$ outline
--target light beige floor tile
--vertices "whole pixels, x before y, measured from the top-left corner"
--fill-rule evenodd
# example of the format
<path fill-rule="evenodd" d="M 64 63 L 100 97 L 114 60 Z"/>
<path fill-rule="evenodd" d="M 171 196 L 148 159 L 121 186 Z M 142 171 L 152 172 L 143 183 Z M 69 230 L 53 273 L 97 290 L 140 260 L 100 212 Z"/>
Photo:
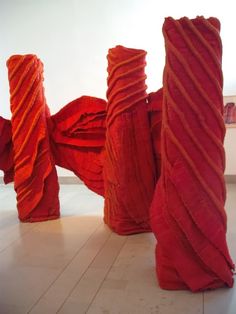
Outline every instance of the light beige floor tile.
<path fill-rule="evenodd" d="M 5 226 L 1 225 L 2 220 L 0 223 L 0 252 L 7 248 L 8 247 L 20 238 L 24 236 L 34 228 L 37 226 L 37 223 L 33 224 L 25 223 L 27 224 L 21 223 L 19 223 L 19 220 L 18 222 L 14 216 L 14 218 L 13 223 L 8 221 L 9 222 L 4 221 Z"/>
<path fill-rule="evenodd" d="M 1 302 L 0 305 L 0 313 L 3 314 L 26 314 L 27 312 L 27 308 L 29 307 L 25 306 L 19 305 L 6 304 Z"/>
<path fill-rule="evenodd" d="M 155 260 L 154 252 L 155 248 L 154 236 L 150 233 L 144 234 L 142 239 L 140 235 L 134 235 L 128 238 L 125 244 L 111 269 L 106 279 L 124 280 L 128 280 L 128 286 L 141 287 L 152 286 L 156 287 Z"/>
<path fill-rule="evenodd" d="M 89 314 L 100 314 L 104 313 L 121 314 L 125 313 L 130 314 L 136 313 L 141 314 L 203 314 L 203 305 L 202 294 L 195 294 L 185 291 L 172 292 L 168 291 L 162 291 L 156 287 L 156 288 L 145 289 L 147 291 L 124 289 L 125 290 L 109 289 L 101 289 L 87 312 Z"/>
<path fill-rule="evenodd" d="M 82 314 L 84 310 L 88 308 L 93 299 L 97 293 L 106 276 L 120 251 L 126 240 L 126 237 L 117 235 L 112 233 L 110 237 L 98 254 L 86 272 L 82 277 L 71 294 L 68 298 L 65 303 L 61 309 L 58 313 L 64 313 L 69 309 L 71 309 L 69 313 L 73 313 L 74 308 L 76 308 L 75 304 L 77 304 L 77 308 Z M 80 312 L 74 312 L 75 313 L 80 313 Z"/>
<path fill-rule="evenodd" d="M 53 300 L 44 299 L 43 296 L 40 300 L 40 305 L 32 308 L 32 310 L 28 311 L 27 312 L 27 313 L 34 314 L 55 314 L 57 313 L 57 309 L 60 308 L 61 304 L 61 300 L 59 296 L 57 298 L 53 298 Z"/>
<path fill-rule="evenodd" d="M 19 238 L 23 236 L 33 228 L 37 227 L 37 223 L 33 224 L 25 223 L 20 223 L 18 219 L 18 213 L 16 208 L 16 204 L 15 193 L 12 185 L 6 186 L 0 184 L 0 214 L 1 212 L 0 219 L 0 252 L 6 248 Z"/>
<path fill-rule="evenodd" d="M 49 307 L 51 311 L 58 311 L 77 284 L 88 268 L 107 240 L 111 233 L 111 231 L 102 224 L 91 236 L 75 257 L 63 271 L 57 279 L 53 284 L 34 307 L 30 313 L 43 313 L 45 308 Z"/>
<path fill-rule="evenodd" d="M 48 290 L 52 283 L 57 279 L 61 272 L 70 262 L 87 241 L 96 229 L 103 223 L 102 217 L 97 214 L 94 217 L 90 215 L 76 215 L 76 202 L 73 203 L 74 209 L 74 216 L 66 216 L 66 214 L 59 220 L 48 221 L 36 224 L 20 224 L 17 218 L 17 214 L 10 210 L 11 206 L 10 202 L 4 202 L 5 212 L 5 216 L 0 217 L 1 231 L 4 236 L 9 235 L 10 242 L 6 243 L 10 245 L 0 254 L 1 261 L 0 268 L 1 279 L 0 284 L 0 305 L 3 300 L 4 312 L 16 304 L 20 307 L 30 309 Z M 94 200 L 91 212 L 97 207 Z M 23 226 L 23 230 L 17 230 L 18 226 Z M 6 192 L 13 187 L 7 187 Z M 98 205 L 101 201 L 99 197 Z M 67 202 L 70 203 L 70 197 Z"/>
<path fill-rule="evenodd" d="M 83 314 L 87 313 L 86 311 L 88 306 L 87 301 L 83 302 L 83 300 L 81 300 L 81 302 L 76 301 L 78 300 L 74 300 L 70 299 L 69 301 L 65 303 L 62 309 L 58 312 L 56 313 L 65 314 Z"/>
<path fill-rule="evenodd" d="M 60 191 L 62 219 L 34 224 L 22 224 L 18 222 L 13 185 L 0 187 L 0 314 L 18 314 L 25 313 L 42 314 L 65 313 L 114 314 L 118 313 L 127 314 L 194 314 L 203 314 L 203 302 L 202 293 L 195 294 L 185 291 L 165 291 L 160 289 L 156 279 L 154 253 L 156 241 L 151 233 L 141 234 L 125 237 L 121 237 L 114 234 L 103 224 L 103 199 L 90 192 L 86 187 L 79 185 L 62 185 Z M 235 314 L 236 302 L 235 288 L 233 289 L 223 289 L 205 293 L 204 300 L 204 314 Z M 236 199 L 236 185 L 232 184 L 227 186 L 228 193 L 226 207 L 228 218 L 228 241 L 231 254 L 234 260 L 236 259 L 236 213 L 235 209 Z"/>
<path fill-rule="evenodd" d="M 144 314 L 148 313 L 175 314 L 179 313 L 188 314 L 202 314 L 203 305 L 202 294 L 193 294 L 186 291 L 180 291 L 176 292 L 164 291 L 159 288 L 156 279 L 154 253 L 155 245 L 156 241 L 151 233 L 140 235 L 134 235 L 128 238 L 126 242 L 100 288 L 88 311 L 89 314 L 96 313 L 137 313 Z"/>
<path fill-rule="evenodd" d="M 19 267 L 9 267 L 8 271 L 0 271 L 0 304 L 4 304 L 6 306 L 17 306 L 29 309 L 38 299 L 39 297 L 55 279 L 58 275 L 58 271 L 54 270 L 37 267 Z"/>
<path fill-rule="evenodd" d="M 205 292 L 204 295 L 204 314 L 235 314 L 236 312 L 236 287 L 235 287 L 231 289 L 224 288 L 226 289 L 221 289 L 214 291 Z"/>
<path fill-rule="evenodd" d="M 14 244 L 9 248 L 5 254 L 8 262 L 22 266 L 54 268 L 57 269 L 61 269 L 66 266 L 88 239 L 93 231 L 94 232 L 102 222 L 101 217 L 91 218 L 81 217 L 76 224 L 77 228 L 76 230 L 70 230 L 69 225 L 64 232 L 63 223 L 58 228 L 58 222 L 50 223 L 45 230 L 45 223 L 41 223 L 39 227 L 35 228 L 25 236 L 14 242 Z M 54 227 L 57 229 L 55 233 Z"/>

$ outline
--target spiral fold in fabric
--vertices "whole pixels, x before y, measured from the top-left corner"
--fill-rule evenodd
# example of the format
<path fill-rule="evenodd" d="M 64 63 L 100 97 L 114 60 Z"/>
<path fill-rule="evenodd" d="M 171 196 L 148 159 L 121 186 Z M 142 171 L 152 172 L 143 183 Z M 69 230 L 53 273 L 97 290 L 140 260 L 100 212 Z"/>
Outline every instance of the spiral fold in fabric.
<path fill-rule="evenodd" d="M 224 178 L 225 156 L 223 145 L 225 133 L 224 114 L 227 121 L 231 120 L 233 104 L 229 104 L 224 113 L 222 92 L 223 85 L 222 62 L 222 46 L 220 36 L 220 22 L 215 18 L 198 17 L 194 19 L 182 18 L 178 20 L 168 17 L 164 21 L 163 30 L 166 52 L 166 60 L 163 77 L 163 87 L 156 92 L 147 94 L 145 68 L 146 51 L 118 46 L 108 50 L 107 101 L 95 97 L 85 96 L 76 99 L 65 106 L 57 113 L 51 116 L 44 97 L 42 62 L 34 55 L 14 55 L 7 62 L 9 76 L 12 117 L 11 121 L 0 117 L 0 169 L 4 171 L 4 182 L 8 183 L 13 181 L 17 196 L 17 205 L 20 221 L 32 222 L 58 218 L 60 214 L 58 195 L 59 189 L 55 165 L 69 169 L 85 183 L 87 187 L 105 198 L 104 211 L 104 222 L 115 232 L 122 235 L 153 231 L 157 239 L 156 252 L 156 270 L 159 283 L 162 288 L 171 290 L 188 289 L 195 292 L 227 286 L 232 288 L 234 265 L 229 254 L 226 239 L 227 219 L 225 209 L 226 190 Z"/>
<path fill-rule="evenodd" d="M 40 60 L 34 55 L 15 55 L 10 58 L 7 63 L 10 88 L 10 97 L 12 117 L 11 121 L 12 129 L 13 156 L 14 162 L 14 185 L 17 195 L 17 207 L 20 221 L 29 222 L 59 218 L 59 205 L 58 194 L 59 188 L 55 165 L 51 152 L 47 127 L 47 119 L 50 115 L 44 96 L 43 81 L 43 66 Z"/>
<path fill-rule="evenodd" d="M 224 207 L 226 194 L 224 176 L 225 159 L 223 144 L 225 129 L 223 120 L 222 73 L 221 65 L 222 47 L 219 33 L 220 27 L 219 21 L 214 18 L 207 19 L 200 17 L 191 20 L 185 17 L 178 20 L 167 18 L 163 26 L 166 51 L 166 61 L 163 82 L 163 100 L 161 146 L 162 165 L 160 178 L 154 196 L 151 209 L 151 218 L 152 228 L 157 238 L 156 259 L 158 279 L 161 287 L 167 289 L 189 289 L 196 291 L 221 287 L 225 285 L 231 287 L 233 283 L 232 272 L 234 266 L 228 252 L 226 241 L 226 215 Z"/>
<path fill-rule="evenodd" d="M 145 60 L 146 52 L 142 50 L 126 48 L 122 46 L 117 46 L 109 50 L 108 55 L 108 85 L 107 96 L 108 100 L 107 109 L 107 117 L 106 122 L 107 126 L 105 148 L 104 173 L 105 204 L 104 217 L 105 221 L 111 229 L 120 234 L 129 234 L 150 231 L 150 226 L 149 209 L 153 194 L 155 179 L 155 169 L 149 125 L 146 87 L 145 82 L 146 76 L 144 71 L 146 63 Z"/>

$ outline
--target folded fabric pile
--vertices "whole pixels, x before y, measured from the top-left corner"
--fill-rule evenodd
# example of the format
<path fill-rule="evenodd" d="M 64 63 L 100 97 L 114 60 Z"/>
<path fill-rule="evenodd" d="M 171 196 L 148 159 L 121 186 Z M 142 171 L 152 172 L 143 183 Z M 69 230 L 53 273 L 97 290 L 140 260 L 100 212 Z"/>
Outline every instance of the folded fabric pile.
<path fill-rule="evenodd" d="M 73 101 L 64 107 L 56 114 L 49 118 L 51 143 L 52 150 L 56 165 L 63 167 L 74 172 L 74 174 L 80 178 L 88 188 L 100 195 L 104 196 L 103 169 L 103 162 L 105 138 L 106 101 L 94 97 L 84 96 Z"/>

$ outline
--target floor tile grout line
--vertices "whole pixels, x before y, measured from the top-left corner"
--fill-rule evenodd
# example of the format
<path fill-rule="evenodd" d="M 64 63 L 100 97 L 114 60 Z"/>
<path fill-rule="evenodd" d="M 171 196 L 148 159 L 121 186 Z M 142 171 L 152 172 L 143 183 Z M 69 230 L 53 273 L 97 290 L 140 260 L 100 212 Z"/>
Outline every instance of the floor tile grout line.
<path fill-rule="evenodd" d="M 27 314 L 31 312 L 33 309 L 40 301 L 46 294 L 52 286 L 56 282 L 69 266 L 72 262 L 77 256 L 80 252 L 85 246 L 92 237 L 102 225 L 104 223 L 100 223 L 96 229 L 94 231 L 88 238 L 85 242 L 73 256 L 68 263 L 67 263 L 56 277 L 46 289 L 40 296 L 38 299 L 32 306 L 28 311 Z"/>
<path fill-rule="evenodd" d="M 27 310 L 32 304 L 41 294 L 49 285 L 54 278 L 58 275 L 61 270 L 68 262 L 79 249 L 81 247 L 82 247 L 92 234 L 98 225 L 98 232 L 94 234 L 94 237 L 88 242 L 87 246 L 83 248 L 81 252 L 74 262 L 71 263 L 68 269 L 64 271 L 60 278 L 56 282 L 54 287 L 52 286 L 51 288 L 42 299 L 41 302 L 34 308 L 33 308 L 31 313 L 38 310 L 38 305 L 40 308 L 46 306 L 44 310 L 40 310 L 43 312 L 47 312 L 51 313 L 54 311 L 50 311 L 50 306 L 51 302 L 50 299 L 50 295 L 53 293 L 53 295 L 58 302 L 57 306 L 54 310 L 56 312 L 57 308 L 61 305 L 61 303 L 66 297 L 71 290 L 75 283 L 83 275 L 83 271 L 87 266 L 89 262 L 86 263 L 87 260 L 91 261 L 96 254 L 96 253 L 100 251 L 98 258 L 103 255 L 103 252 L 108 251 L 110 247 L 110 243 L 113 243 L 112 238 L 106 229 L 103 233 L 102 223 L 100 229 L 99 228 L 100 219 L 95 222 L 90 229 L 90 231 L 86 233 L 86 236 L 83 235 L 82 241 L 75 241 L 76 245 L 73 245 L 73 249 L 74 250 L 70 251 L 69 259 L 67 258 L 64 263 L 60 266 L 47 284 L 44 283 L 43 288 L 38 291 L 40 292 L 35 293 L 34 296 L 33 302 L 30 302 L 29 306 L 24 309 Z M 95 290 L 94 288 L 92 293 L 90 294 L 90 298 L 85 306 L 87 309 L 87 313 L 95 313 L 97 308 L 99 312 L 100 299 L 102 299 L 103 295 L 107 288 L 107 280 L 110 281 L 113 277 L 113 272 L 120 262 L 123 256 L 124 251 L 129 250 L 129 244 L 136 244 L 136 239 L 134 242 L 132 237 L 128 237 L 127 239 L 120 239 L 118 249 L 116 245 L 116 249 L 110 257 L 111 257 L 109 262 L 103 270 L 102 272 L 99 272 L 99 279 L 98 285 Z M 43 225 L 41 228 L 41 224 L 30 224 L 34 226 L 26 226 L 26 228 L 22 228 L 21 235 L 17 229 L 17 225 L 15 225 L 15 220 L 9 216 L 4 216 L 7 218 L 9 217 L 9 222 L 14 227 L 9 229 L 6 226 L 6 234 L 9 235 L 8 239 L 8 245 L 12 239 L 14 243 L 14 238 L 19 240 L 15 243 L 17 244 L 12 243 L 12 248 L 9 248 L 6 252 L 2 254 L 3 257 L 13 250 L 12 249 L 18 248 L 19 243 L 23 239 L 27 241 L 30 237 L 38 234 L 39 233 L 43 233 L 44 231 L 48 231 L 52 224 Z M 209 302 L 208 297 L 208 293 L 202 291 L 199 297 L 198 306 L 196 310 L 199 314 L 202 311 L 203 314 L 208 313 L 212 303 L 216 302 Z M 77 288 L 81 288 L 81 282 L 67 301 L 63 308 L 61 309 L 60 313 L 65 311 L 66 313 L 68 303 L 72 302 L 83 301 L 80 296 L 80 294 L 75 295 L 75 292 L 77 292 Z M 59 297 L 57 293 L 52 292 L 57 292 L 57 287 L 59 291 L 63 283 L 64 279 L 70 279 L 69 284 L 62 292 L 62 298 Z M 84 259 L 83 267 L 79 267 L 82 271 L 78 274 L 77 270 L 77 266 L 80 262 L 80 256 L 86 257 Z M 99 246 L 96 246 L 96 250 L 90 250 L 95 240 L 97 242 L 97 234 L 99 235 Z M 15 308 L 17 312 L 17 305 L 10 303 L 15 303 L 13 298 L 12 301 L 9 301 L 9 305 Z M 109 236 L 111 238 L 102 251 L 100 249 L 106 241 Z M 82 284 L 88 278 L 86 273 L 82 280 Z M 93 265 L 90 264 L 89 274 L 91 274 L 90 270 L 93 270 Z M 111 295 L 111 300 L 115 296 L 116 290 Z M 26 298 L 28 293 L 30 296 L 30 290 L 24 294 Z M 87 253 L 88 251 L 93 253 L 89 254 L 89 258 L 87 258 Z M 107 270 L 112 264 L 112 267 L 107 274 Z M 194 306 L 193 309 L 189 309 L 189 312 L 195 311 Z M 138 246 L 143 244 L 139 241 L 137 248 L 138 250 Z M 90 284 L 93 285 L 93 275 Z M 70 217 L 74 215 L 67 215 L 63 217 Z M 131 281 L 128 277 L 130 284 L 133 277 L 131 275 Z M 114 289 L 109 285 L 108 289 Z M 115 277 L 113 278 L 117 279 L 121 279 L 119 275 L 119 278 Z M 75 302 L 75 313 L 77 309 Z M 227 235 L 232 236 L 231 232 Z M 71 239 L 71 237 L 68 242 L 70 244 Z M 11 294 L 11 291 L 9 290 L 8 294 Z M 11 240 L 12 233 L 14 236 Z M 71 278 L 67 277 L 72 274 Z M 95 268 L 97 264 L 95 260 Z M 101 267 L 100 262 L 98 267 Z M 154 301 L 155 299 L 155 292 L 154 294 Z M 233 213 L 232 209 L 229 210 Z M 142 253 L 146 256 L 145 252 Z M 122 279 L 127 279 L 123 277 L 122 277 Z M 151 308 L 150 311 L 154 311 Z M 100 234 L 102 236 L 100 239 Z M 122 271 L 122 276 L 124 273 Z M 97 291 L 99 285 L 99 290 Z M 25 305 L 22 305 L 22 309 L 23 307 Z M 8 223 L 8 220 L 5 222 Z M 215 308 L 218 309 L 218 306 Z M 127 291 L 129 292 L 129 288 Z M 18 305 L 20 305 L 20 301 L 19 303 Z M 118 311 L 120 310 L 118 307 Z M 20 265 L 24 266 L 23 264 Z M 10 232 L 13 231 L 13 233 Z M 155 242 L 156 245 L 156 239 Z M 132 285 L 131 288 L 132 291 Z M 69 312 L 69 306 L 68 309 Z M 109 312 L 109 306 L 108 309 Z M 139 310 L 139 308 L 136 309 Z M 93 248 L 94 249 L 95 245 Z M 121 297 L 122 298 L 123 294 Z M 72 306 L 73 308 L 73 303 Z M 1 309 L 1 304 L 0 307 Z M 171 307 L 170 310 L 171 312 Z M 5 225 L 4 226 L 5 229 Z M 78 234 L 79 237 L 79 233 Z"/>
<path fill-rule="evenodd" d="M 111 231 L 108 237 L 104 243 L 101 247 L 100 249 L 91 261 L 82 274 L 79 279 L 75 284 L 66 298 L 59 308 L 56 313 L 60 313 L 59 312 L 62 308 L 66 302 L 67 300 L 73 292 L 76 287 L 82 279 L 90 267 L 90 266 L 94 261 L 100 252 L 105 246 L 107 242 L 108 242 L 111 237 L 113 233 Z"/>
<path fill-rule="evenodd" d="M 27 236 L 32 230 L 36 229 L 38 225 L 38 223 L 34 223 L 36 224 L 35 226 L 30 228 L 31 229 L 24 232 L 23 233 L 21 236 L 14 240 L 9 243 L 9 245 L 8 245 L 4 248 L 1 250 L 0 249 L 0 254 L 4 253 L 4 251 L 8 249 L 13 245 L 14 245 L 15 242 L 19 241 L 21 237 L 23 238 Z"/>
<path fill-rule="evenodd" d="M 117 254 L 113 262 L 106 273 L 106 274 L 103 279 L 96 292 L 94 296 L 88 306 L 86 310 L 85 309 L 85 313 L 89 313 L 88 312 L 91 306 L 99 292 L 102 286 L 111 270 L 118 257 L 119 257 L 121 252 L 125 245 L 128 240 L 128 239 L 127 235 L 126 238 L 123 244 Z"/>

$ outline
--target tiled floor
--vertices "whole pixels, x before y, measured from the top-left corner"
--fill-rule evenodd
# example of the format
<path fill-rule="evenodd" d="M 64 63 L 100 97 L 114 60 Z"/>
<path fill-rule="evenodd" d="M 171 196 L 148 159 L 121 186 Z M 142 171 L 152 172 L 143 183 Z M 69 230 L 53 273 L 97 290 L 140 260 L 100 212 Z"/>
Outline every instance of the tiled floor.
<path fill-rule="evenodd" d="M 51 314 L 55 313 L 66 314 L 78 313 L 100 314 L 119 314 L 232 314 L 236 314 L 236 288 L 195 294 L 185 291 L 174 292 L 161 290 L 156 282 L 154 256 L 155 240 L 152 234 L 142 234 L 125 237 L 114 234 L 102 222 L 103 200 L 88 190 L 82 185 L 61 185 L 60 197 L 62 218 L 58 220 L 31 224 L 23 224 L 18 222 L 15 203 L 15 195 L 12 185 L 6 186 L 0 184 L 0 314 L 16 314 L 26 313 Z M 236 185 L 227 185 L 228 195 L 226 206 L 228 215 L 228 240 L 232 257 L 236 261 Z"/>

